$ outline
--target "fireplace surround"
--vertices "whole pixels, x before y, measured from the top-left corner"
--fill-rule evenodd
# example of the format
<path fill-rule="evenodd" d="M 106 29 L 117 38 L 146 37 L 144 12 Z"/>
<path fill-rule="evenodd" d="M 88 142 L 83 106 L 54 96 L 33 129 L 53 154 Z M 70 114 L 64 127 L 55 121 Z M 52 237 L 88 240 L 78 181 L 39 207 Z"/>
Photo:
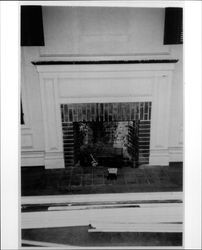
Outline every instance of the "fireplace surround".
<path fill-rule="evenodd" d="M 35 62 L 36 67 L 39 74 L 42 106 L 45 141 L 45 168 L 64 168 L 63 136 L 61 110 L 61 105 L 67 104 L 114 103 L 134 103 L 151 102 L 152 106 L 151 113 L 150 138 L 150 144 L 149 165 L 169 165 L 169 131 L 170 109 L 170 99 L 172 79 L 172 74 L 177 60 L 166 61 L 162 61 L 134 62 L 104 63 L 95 63 L 45 62 Z"/>

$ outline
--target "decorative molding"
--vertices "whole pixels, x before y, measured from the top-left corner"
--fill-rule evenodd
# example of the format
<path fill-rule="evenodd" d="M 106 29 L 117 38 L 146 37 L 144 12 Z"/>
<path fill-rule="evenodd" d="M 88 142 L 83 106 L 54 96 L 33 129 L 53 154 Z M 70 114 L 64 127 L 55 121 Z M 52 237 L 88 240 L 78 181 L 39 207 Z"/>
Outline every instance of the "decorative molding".
<path fill-rule="evenodd" d="M 123 96 L 117 97 L 113 96 L 101 97 L 78 97 L 60 97 L 59 101 L 61 105 L 62 104 L 67 103 L 65 104 L 72 103 L 94 103 L 98 102 L 102 103 L 111 102 L 151 102 L 152 100 L 152 96 L 150 95 L 140 95 L 138 96 Z"/>
<path fill-rule="evenodd" d="M 61 123 L 59 113 L 60 111 L 59 106 L 57 100 L 57 94 L 56 87 L 57 89 L 55 78 L 44 78 L 40 77 L 41 99 L 42 102 L 43 120 L 45 135 L 45 167 L 48 168 L 64 168 L 63 151 L 62 144 L 62 140 Z"/>
<path fill-rule="evenodd" d="M 54 89 L 54 79 L 44 79 L 43 87 L 44 87 L 43 95 L 43 99 L 44 105 L 43 105 L 46 110 L 44 113 L 45 114 L 44 118 L 45 126 L 45 134 L 47 143 L 46 144 L 46 150 L 48 151 L 57 150 L 58 148 L 58 141 L 57 130 L 55 130 L 56 126 L 57 126 L 56 121 L 56 113 L 55 109 L 56 109 L 55 105 L 55 101 L 54 94 L 55 96 Z"/>
<path fill-rule="evenodd" d="M 75 54 L 63 53 L 55 53 L 51 52 L 45 53 L 40 49 L 40 58 L 49 58 L 49 60 L 58 60 L 58 61 L 62 60 L 66 60 L 68 61 L 69 59 L 78 61 L 79 60 L 92 60 L 92 58 L 95 60 L 119 60 L 123 60 L 123 57 L 126 60 L 148 59 L 170 59 L 171 53 L 171 46 L 165 46 L 167 47 L 167 51 L 149 52 L 142 52 L 128 53 L 124 53 L 108 54 L 110 53 L 94 54 L 96 53 L 91 54 L 87 53 L 83 54 L 73 53 Z"/>
<path fill-rule="evenodd" d="M 172 71 L 169 71 L 164 74 L 160 76 L 156 75 L 153 83 L 152 108 L 151 130 L 150 153 L 150 162 L 149 160 L 150 165 L 169 165 L 169 158 L 168 143 L 169 131 L 170 107 L 170 97 L 171 91 L 172 75 Z"/>
<path fill-rule="evenodd" d="M 168 152 L 169 150 L 169 161 L 172 162 L 183 162 L 183 147 L 169 147 Z"/>
<path fill-rule="evenodd" d="M 21 137 L 21 148 L 24 149 L 29 148 L 33 148 L 33 140 L 32 136 L 34 135 L 30 134 L 22 134 Z"/>
<path fill-rule="evenodd" d="M 183 138 L 184 134 L 183 131 L 184 133 L 183 126 L 181 123 L 179 127 L 179 131 L 178 136 L 179 134 L 178 139 L 178 145 L 182 146 L 183 144 Z"/>
<path fill-rule="evenodd" d="M 169 75 L 169 73 L 165 74 L 167 75 L 159 76 L 161 77 L 157 76 L 155 78 L 153 90 L 153 103 L 152 105 L 153 111 L 158 111 L 152 113 L 153 117 L 151 125 L 153 133 L 155 134 L 155 140 L 151 142 L 151 148 L 167 148 L 168 142 L 168 137 L 166 133 L 163 132 L 169 130 L 169 125 L 168 127 L 170 115 L 169 109 L 170 103 L 171 83 L 170 79 L 172 79 L 172 75 Z M 154 140 L 154 135 L 153 138 Z"/>
<path fill-rule="evenodd" d="M 26 76 L 24 67 L 21 67 L 21 99 L 23 108 L 24 118 L 24 124 L 21 125 L 21 129 L 30 129 L 31 131 L 31 122 L 30 111 L 28 93 L 26 81 Z M 25 56 L 24 51 L 22 48 L 21 55 L 21 59 L 23 64 L 25 64 Z"/>
<path fill-rule="evenodd" d="M 21 126 L 21 148 L 22 150 L 31 149 L 33 148 L 33 134 L 31 128 L 30 128 L 26 126 Z"/>
<path fill-rule="evenodd" d="M 55 169 L 64 168 L 64 165 L 63 152 L 45 152 L 45 168 L 48 169 Z"/>
<path fill-rule="evenodd" d="M 178 59 L 150 59 L 148 60 L 111 60 L 93 61 L 32 61 L 32 64 L 35 65 L 79 65 L 104 64 L 141 64 L 166 63 L 177 63 L 178 61 Z"/>
<path fill-rule="evenodd" d="M 26 126 L 27 125 L 21 125 L 21 133 L 32 133 L 32 132 L 31 128 Z"/>
<path fill-rule="evenodd" d="M 150 145 L 150 151 L 149 164 L 151 165 L 155 165 L 168 166 L 169 164 L 169 152 L 167 148 L 162 149 L 160 146 L 158 148 L 157 146 L 152 148 L 151 147 Z M 152 134 L 151 137 L 152 139 Z"/>
<path fill-rule="evenodd" d="M 130 72 L 122 72 L 116 72 L 116 76 L 113 72 L 104 72 L 104 77 L 102 72 L 98 72 L 84 73 L 83 75 L 81 71 L 80 76 L 71 72 L 64 77 L 62 75 L 58 77 L 58 90 L 59 98 L 72 98 L 76 99 L 85 98 L 100 98 L 104 99 L 110 97 L 126 97 L 126 99 L 132 97 L 135 99 L 137 97 L 150 96 L 151 98 L 152 92 L 152 75 L 148 76 L 145 72 L 145 76 L 139 77 L 138 73 Z M 124 84 L 120 84 L 123 82 L 124 80 Z"/>
<path fill-rule="evenodd" d="M 21 166 L 27 166 L 25 167 L 29 166 L 31 167 L 34 166 L 40 166 L 45 164 L 44 161 L 44 151 L 23 151 L 22 149 L 21 154 Z"/>
<path fill-rule="evenodd" d="M 125 78 L 130 78 L 135 76 L 141 78 L 145 78 L 153 76 L 164 76 L 170 71 L 174 70 L 175 66 L 175 63 L 157 63 L 149 64 L 104 64 L 100 65 L 100 64 L 76 65 L 35 65 L 37 70 L 43 78 L 64 78 L 66 77 L 79 79 L 82 78 L 98 78 L 102 77 L 103 79 L 109 77 L 119 78 L 125 76 Z M 106 73 L 108 74 L 106 77 Z M 144 75 L 143 72 L 141 72 L 144 71 Z"/>

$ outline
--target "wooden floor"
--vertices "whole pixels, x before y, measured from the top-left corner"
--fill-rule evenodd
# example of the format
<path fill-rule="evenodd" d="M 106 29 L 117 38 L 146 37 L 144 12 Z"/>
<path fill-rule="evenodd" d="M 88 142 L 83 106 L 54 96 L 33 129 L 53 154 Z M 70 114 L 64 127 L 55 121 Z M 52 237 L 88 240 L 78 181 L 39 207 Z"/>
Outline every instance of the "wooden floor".
<path fill-rule="evenodd" d="M 182 181 L 183 177 L 182 165 L 175 165 L 171 166 L 142 167 L 137 169 L 133 168 L 125 167 L 118 169 L 118 176 L 117 180 L 108 180 L 106 174 L 106 169 L 102 168 L 74 168 L 59 170 L 45 170 L 43 167 L 39 168 L 26 168 L 22 169 L 22 214 L 21 218 L 22 238 L 22 246 L 48 246 L 54 248 L 59 247 L 67 249 L 77 249 L 78 246 L 87 248 L 99 246 L 112 247 L 116 247 L 120 249 L 124 246 L 131 247 L 137 246 L 170 247 L 181 248 L 183 236 L 183 191 Z"/>
<path fill-rule="evenodd" d="M 47 207 L 47 211 L 33 210 L 26 210 L 22 213 L 21 220 L 23 246 L 30 246 L 32 245 L 53 247 L 66 245 L 66 250 L 68 247 L 72 249 L 77 246 L 85 247 L 96 246 L 154 246 L 182 246 L 183 224 L 183 192 L 162 192 L 160 193 L 136 193 L 114 194 L 68 195 L 22 197 L 22 205 L 26 207 L 32 206 L 43 205 Z"/>
<path fill-rule="evenodd" d="M 82 226 L 78 227 L 70 227 L 54 228 L 32 229 L 28 229 L 22 230 L 22 238 L 26 239 L 23 246 L 36 246 L 36 244 L 39 246 L 48 246 L 53 248 L 60 247 L 66 249 L 78 249 L 78 247 L 88 247 L 84 249 L 90 249 L 90 247 L 96 247 L 100 246 L 105 247 L 116 247 L 116 249 L 123 249 L 122 247 L 124 246 L 128 248 L 132 246 L 147 247 L 162 247 L 174 247 L 174 249 L 181 248 L 182 244 L 182 233 L 139 233 L 135 232 L 119 233 L 121 232 L 105 233 L 101 232 L 88 234 L 88 226 Z"/>
<path fill-rule="evenodd" d="M 152 167 L 150 166 L 137 168 L 125 167 L 119 168 L 117 180 L 107 180 L 107 169 L 103 167 L 92 168 L 85 168 L 77 167 L 65 169 L 46 170 L 42 167 L 40 168 L 34 167 L 22 168 L 21 177 L 22 188 L 21 190 L 22 196 L 56 195 L 71 194 L 109 193 L 148 192 L 177 191 L 182 191 L 183 187 L 182 186 L 183 173 L 181 164 L 174 164 L 171 166 L 160 166 Z"/>

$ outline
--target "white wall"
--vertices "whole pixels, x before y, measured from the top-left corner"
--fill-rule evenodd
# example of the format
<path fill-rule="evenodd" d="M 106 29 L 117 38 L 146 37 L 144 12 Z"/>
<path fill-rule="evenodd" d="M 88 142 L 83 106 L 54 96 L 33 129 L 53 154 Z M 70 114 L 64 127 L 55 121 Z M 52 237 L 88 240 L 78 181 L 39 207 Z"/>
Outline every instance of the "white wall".
<path fill-rule="evenodd" d="M 142 54 L 167 53 L 169 48 L 162 45 L 164 22 L 164 10 L 162 9 L 107 8 L 63 8 L 57 7 L 55 8 L 47 7 L 43 9 L 46 46 L 40 49 L 41 55 L 63 55 L 91 55 L 123 55 Z"/>
<path fill-rule="evenodd" d="M 45 40 L 45 47 L 22 47 L 21 61 L 22 63 L 22 83 L 23 103 L 27 127 L 22 127 L 22 165 L 43 165 L 44 137 L 42 110 L 41 104 L 39 82 L 39 77 L 35 67 L 31 63 L 31 61 L 42 60 L 76 60 L 117 59 L 154 59 L 152 58 L 166 59 L 170 58 L 179 59 L 174 72 L 172 87 L 171 102 L 172 102 L 170 120 L 170 137 L 169 135 L 171 158 L 172 161 L 182 160 L 181 150 L 182 144 L 183 99 L 182 72 L 182 45 L 163 45 L 164 9 L 134 8 L 101 8 L 93 7 L 89 8 L 73 7 L 43 7 L 43 16 Z M 179 150 L 179 154 L 175 153 Z"/>

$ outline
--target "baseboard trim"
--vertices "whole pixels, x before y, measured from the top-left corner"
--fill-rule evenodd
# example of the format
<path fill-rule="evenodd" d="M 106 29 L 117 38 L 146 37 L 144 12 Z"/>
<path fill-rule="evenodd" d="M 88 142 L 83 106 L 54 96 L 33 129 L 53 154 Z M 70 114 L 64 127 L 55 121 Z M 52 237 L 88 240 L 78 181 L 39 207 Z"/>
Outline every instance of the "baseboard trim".
<path fill-rule="evenodd" d="M 44 151 L 22 151 L 21 154 L 21 166 L 23 167 L 27 167 L 40 166 L 45 165 L 44 156 Z"/>
<path fill-rule="evenodd" d="M 183 147 L 169 147 L 169 162 L 183 162 Z"/>

